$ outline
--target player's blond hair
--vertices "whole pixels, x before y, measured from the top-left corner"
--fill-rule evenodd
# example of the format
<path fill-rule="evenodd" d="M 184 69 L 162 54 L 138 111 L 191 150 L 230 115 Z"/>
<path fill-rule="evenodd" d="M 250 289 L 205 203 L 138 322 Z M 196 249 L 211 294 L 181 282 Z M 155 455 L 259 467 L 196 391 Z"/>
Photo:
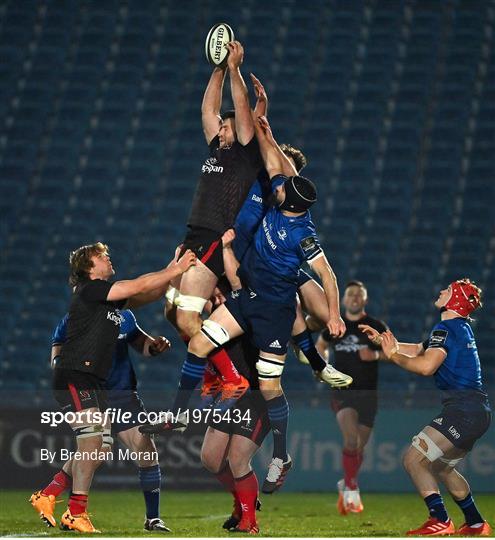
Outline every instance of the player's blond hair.
<path fill-rule="evenodd" d="M 71 286 L 75 286 L 83 280 L 89 278 L 89 273 L 93 265 L 91 258 L 96 255 L 109 252 L 108 246 L 100 242 L 95 242 L 97 243 L 82 246 L 70 253 L 69 257 L 70 271 L 69 282 Z"/>

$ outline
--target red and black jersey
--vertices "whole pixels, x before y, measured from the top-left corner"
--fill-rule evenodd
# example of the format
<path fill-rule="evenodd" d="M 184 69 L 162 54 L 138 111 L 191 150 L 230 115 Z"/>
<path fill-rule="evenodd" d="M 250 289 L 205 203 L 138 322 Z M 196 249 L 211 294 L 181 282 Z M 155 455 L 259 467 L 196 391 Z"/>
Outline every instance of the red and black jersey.
<path fill-rule="evenodd" d="M 236 140 L 229 148 L 219 148 L 219 140 L 217 135 L 209 144 L 210 155 L 202 166 L 202 171 L 195 193 L 189 218 L 187 223 L 188 227 L 199 227 L 209 229 L 221 235 L 228 229 L 233 227 L 237 215 L 248 194 L 250 189 L 263 165 L 256 136 L 247 145 L 243 146 Z"/>
<path fill-rule="evenodd" d="M 366 315 L 357 321 L 350 321 L 344 315 L 343 319 L 346 325 L 346 332 L 342 338 L 334 338 L 329 335 L 328 328 L 322 332 L 322 338 L 329 342 L 329 345 L 333 351 L 334 360 L 333 364 L 336 369 L 345 373 L 353 377 L 353 381 L 351 389 L 358 390 L 369 390 L 376 389 L 378 381 L 378 361 L 361 361 L 359 354 L 359 350 L 363 348 L 368 347 L 374 350 L 380 351 L 382 347 L 374 345 L 358 327 L 361 324 L 367 324 L 381 333 L 387 329 L 387 327 L 384 322 Z"/>
<path fill-rule="evenodd" d="M 107 296 L 113 284 L 104 280 L 97 279 L 93 280 L 86 280 L 74 288 L 68 315 L 66 340 L 62 349 L 57 368 L 68 369 L 91 373 L 102 379 L 106 379 L 112 366 L 113 356 L 123 318 L 119 311 L 126 301 L 111 302 L 107 301 Z"/>

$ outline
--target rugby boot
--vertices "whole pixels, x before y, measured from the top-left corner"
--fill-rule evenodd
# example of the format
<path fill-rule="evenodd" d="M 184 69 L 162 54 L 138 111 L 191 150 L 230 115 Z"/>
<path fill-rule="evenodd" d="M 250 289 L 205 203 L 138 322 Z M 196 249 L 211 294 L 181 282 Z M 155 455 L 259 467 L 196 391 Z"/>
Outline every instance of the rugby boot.
<path fill-rule="evenodd" d="M 234 506 L 233 511 L 231 515 L 224 523 L 222 527 L 227 530 L 231 531 L 236 528 L 241 520 L 242 514 L 242 509 L 239 502 L 234 501 Z M 257 498 L 256 505 L 256 511 L 261 511 L 261 501 Z"/>
<path fill-rule="evenodd" d="M 282 487 L 288 472 L 292 466 L 292 460 L 289 454 L 286 462 L 283 462 L 281 458 L 272 458 L 268 470 L 267 476 L 262 487 L 262 493 L 269 494 L 273 493 Z"/>
<path fill-rule="evenodd" d="M 171 529 L 167 527 L 163 520 L 159 518 L 155 518 L 151 519 L 146 519 L 144 525 L 144 529 L 148 531 L 150 531 L 171 532 Z"/>
<path fill-rule="evenodd" d="M 352 490 L 346 487 L 345 487 L 343 495 L 343 503 L 346 513 L 361 513 L 364 509 L 360 496 L 360 492 L 359 489 Z"/>
<path fill-rule="evenodd" d="M 459 527 L 459 528 L 455 534 L 472 537 L 477 536 L 492 536 L 492 530 L 488 522 L 485 521 L 482 523 L 470 526 L 465 523 Z"/>
<path fill-rule="evenodd" d="M 337 509 L 340 515 L 346 515 L 347 511 L 344 505 L 344 494 L 345 484 L 344 479 L 342 479 L 338 481 L 337 486 L 338 492 Z"/>
<path fill-rule="evenodd" d="M 417 529 L 407 531 L 406 536 L 445 536 L 455 534 L 455 527 L 451 519 L 446 522 L 444 522 L 432 517 L 430 517 L 422 526 Z"/>
<path fill-rule="evenodd" d="M 236 532 L 252 534 L 259 534 L 259 527 L 256 519 L 250 519 L 247 517 L 243 517 L 236 527 L 233 529 L 231 529 L 231 532 Z"/>
<path fill-rule="evenodd" d="M 222 389 L 222 393 L 221 400 L 223 401 L 232 400 L 236 401 L 242 397 L 246 393 L 249 388 L 249 383 L 245 377 L 239 374 L 239 381 L 234 383 L 235 382 L 223 382 Z"/>
<path fill-rule="evenodd" d="M 322 371 L 316 373 L 317 378 L 322 382 L 326 383 L 330 386 L 334 388 L 344 388 L 350 385 L 353 381 L 352 377 L 335 369 L 332 365 L 328 364 Z"/>
<path fill-rule="evenodd" d="M 203 400 L 215 396 L 221 391 L 222 387 L 222 381 L 218 376 L 213 379 L 209 380 L 204 380 L 201 391 L 201 397 Z"/>
<path fill-rule="evenodd" d="M 93 525 L 87 512 L 82 513 L 77 515 L 72 515 L 68 507 L 66 511 L 62 516 L 60 526 L 61 530 L 73 530 L 85 533 L 101 533 L 101 531 L 96 529 Z"/>
<path fill-rule="evenodd" d="M 48 527 L 56 527 L 56 521 L 53 514 L 54 514 L 55 506 L 57 501 L 54 495 L 44 495 L 41 490 L 32 494 L 29 501 L 34 508 L 38 513 L 41 520 L 45 522 Z"/>

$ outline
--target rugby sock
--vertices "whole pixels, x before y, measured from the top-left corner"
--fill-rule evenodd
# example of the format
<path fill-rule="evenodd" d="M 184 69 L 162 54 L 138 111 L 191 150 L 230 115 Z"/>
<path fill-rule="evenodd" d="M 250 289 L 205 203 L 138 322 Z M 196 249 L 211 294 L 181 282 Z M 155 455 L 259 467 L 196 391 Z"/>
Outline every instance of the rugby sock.
<path fill-rule="evenodd" d="M 285 394 L 280 395 L 281 396 L 266 401 L 270 423 L 273 435 L 273 440 L 274 444 L 273 451 L 273 457 L 281 458 L 285 462 L 287 459 L 287 434 L 289 414 L 289 406 Z"/>
<path fill-rule="evenodd" d="M 223 348 L 219 348 L 211 353 L 208 357 L 211 362 L 220 373 L 222 377 L 225 382 L 234 383 L 240 382 L 240 376 L 231 359 L 227 352 Z"/>
<path fill-rule="evenodd" d="M 147 519 L 159 518 L 160 493 L 161 479 L 161 473 L 159 465 L 154 465 L 149 467 L 139 467 L 139 478 L 145 501 L 146 509 L 146 515 Z"/>
<path fill-rule="evenodd" d="M 358 488 L 357 478 L 359 469 L 362 463 L 363 459 L 363 454 L 358 450 L 350 450 L 344 448 L 342 452 L 342 461 L 344 473 L 344 477 L 345 485 L 348 489 L 354 490 Z"/>
<path fill-rule="evenodd" d="M 57 497 L 72 486 L 72 478 L 62 469 L 55 474 L 50 484 L 42 490 L 42 495 L 53 495 Z"/>
<path fill-rule="evenodd" d="M 259 490 L 258 481 L 254 471 L 250 471 L 249 473 L 239 478 L 235 478 L 235 484 L 236 490 L 242 509 L 242 518 L 247 518 L 252 523 L 256 521 L 256 506 Z"/>
<path fill-rule="evenodd" d="M 70 512 L 72 516 L 76 516 L 86 512 L 88 503 L 88 494 L 75 494 L 71 492 L 68 504 Z"/>
<path fill-rule="evenodd" d="M 215 474 L 217 479 L 225 488 L 228 491 L 232 494 L 235 502 L 235 514 L 238 514 L 239 518 L 241 517 L 242 511 L 239 498 L 237 494 L 236 487 L 236 482 L 234 478 L 228 462 L 225 467 L 219 473 Z"/>
<path fill-rule="evenodd" d="M 293 342 L 299 347 L 308 359 L 312 369 L 315 371 L 322 371 L 327 365 L 325 361 L 316 349 L 311 333 L 307 329 L 299 334 L 292 337 Z"/>
<path fill-rule="evenodd" d="M 173 406 L 173 411 L 176 412 L 180 409 L 182 411 L 186 409 L 191 396 L 194 390 L 203 377 L 207 359 L 197 356 L 189 352 L 187 354 L 187 358 L 182 367 L 181 375 L 178 389 Z"/>
<path fill-rule="evenodd" d="M 428 508 L 430 516 L 444 522 L 447 522 L 449 518 L 442 498 L 440 494 L 434 493 L 424 498 L 425 503 Z"/>
<path fill-rule="evenodd" d="M 476 524 L 483 524 L 484 520 L 478 510 L 475 503 L 471 491 L 464 499 L 460 500 L 453 499 L 456 503 L 461 509 L 465 517 L 466 523 L 469 527 Z"/>

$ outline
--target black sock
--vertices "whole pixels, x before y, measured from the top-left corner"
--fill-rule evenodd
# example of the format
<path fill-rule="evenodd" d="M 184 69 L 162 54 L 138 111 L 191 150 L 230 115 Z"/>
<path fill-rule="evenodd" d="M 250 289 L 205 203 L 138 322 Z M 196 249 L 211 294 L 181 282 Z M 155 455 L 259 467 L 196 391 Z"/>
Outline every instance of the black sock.
<path fill-rule="evenodd" d="M 453 499 L 456 503 L 461 509 L 465 517 L 466 523 L 469 526 L 480 523 L 483 523 L 484 521 L 476 506 L 471 491 L 464 499 L 460 500 Z"/>
<path fill-rule="evenodd" d="M 306 329 L 301 333 L 292 337 L 293 342 L 298 346 L 308 359 L 311 366 L 314 371 L 322 371 L 327 365 L 325 361 L 316 349 L 311 333 Z"/>
<path fill-rule="evenodd" d="M 440 494 L 435 493 L 423 498 L 428 508 L 431 517 L 435 518 L 443 522 L 447 522 L 449 518 L 442 498 Z"/>

